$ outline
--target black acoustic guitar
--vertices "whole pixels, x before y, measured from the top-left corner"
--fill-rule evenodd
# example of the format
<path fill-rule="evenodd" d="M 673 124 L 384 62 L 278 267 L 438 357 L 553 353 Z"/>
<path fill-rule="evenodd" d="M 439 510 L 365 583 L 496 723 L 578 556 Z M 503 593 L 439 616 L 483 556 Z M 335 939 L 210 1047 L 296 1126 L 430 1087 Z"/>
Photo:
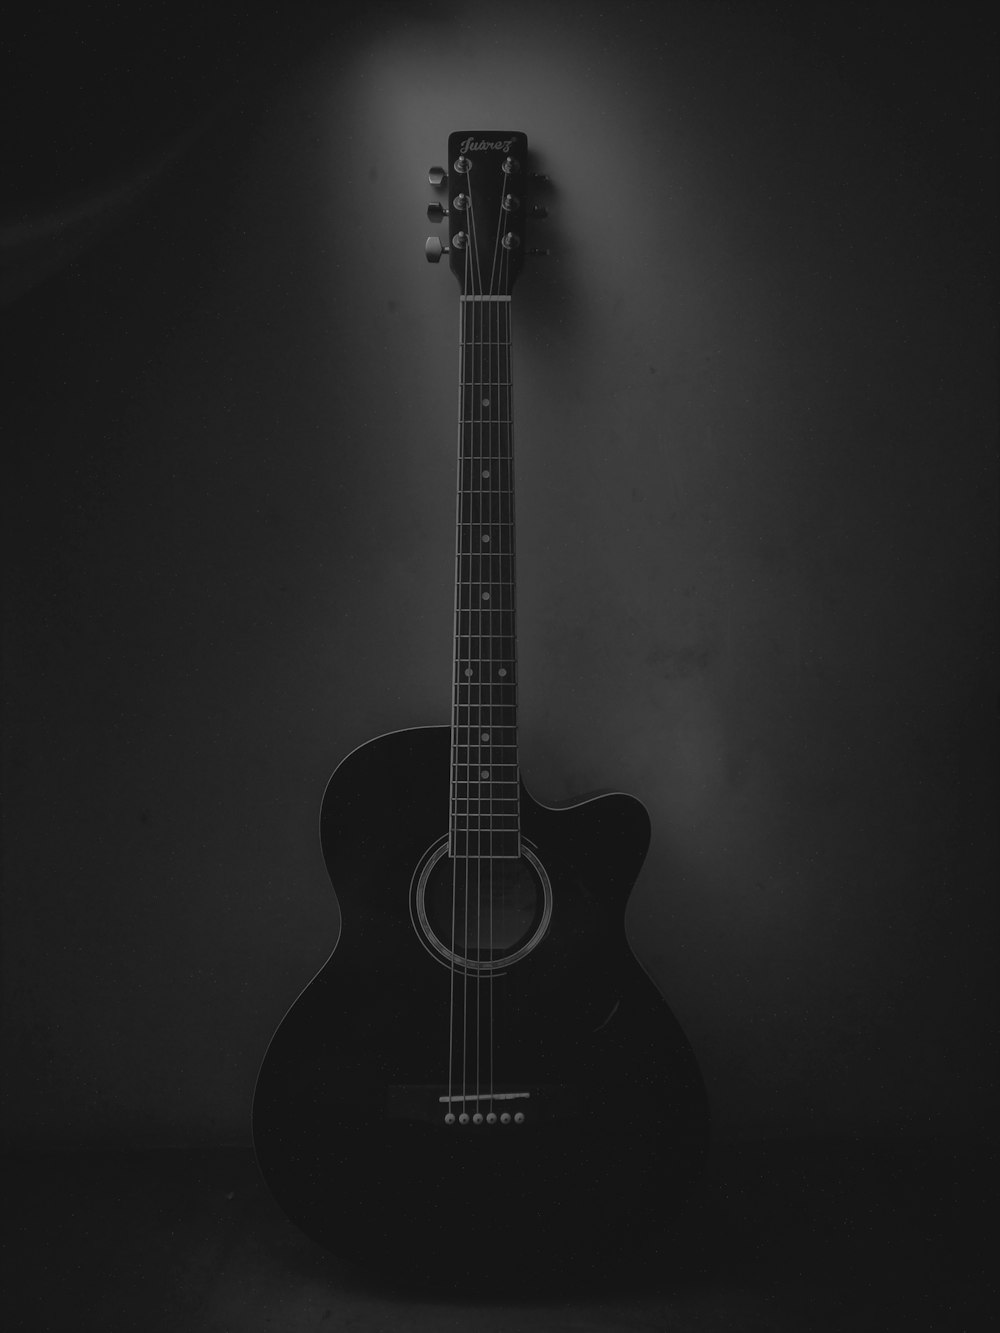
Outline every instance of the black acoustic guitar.
<path fill-rule="evenodd" d="M 457 559 L 451 723 L 378 736 L 346 757 L 330 779 L 320 813 L 322 849 L 342 910 L 342 934 L 330 959 L 292 1005 L 271 1040 L 255 1087 L 253 1141 L 266 1184 L 292 1221 L 318 1242 L 384 1268 L 459 1284 L 480 1275 L 507 1282 L 578 1259 L 599 1266 L 610 1245 L 677 1205 L 702 1169 L 707 1149 L 709 1112 L 691 1046 L 630 948 L 624 930 L 625 902 L 645 857 L 650 831 L 646 809 L 630 795 L 598 794 L 558 808 L 538 803 L 523 787 L 518 768 L 511 392 L 511 290 L 522 263 L 528 202 L 527 142 L 524 133 L 458 132 L 448 138 L 450 172 L 432 169 L 431 183 L 446 187 L 450 249 L 428 240 L 428 258 L 447 253 L 461 287 Z"/>

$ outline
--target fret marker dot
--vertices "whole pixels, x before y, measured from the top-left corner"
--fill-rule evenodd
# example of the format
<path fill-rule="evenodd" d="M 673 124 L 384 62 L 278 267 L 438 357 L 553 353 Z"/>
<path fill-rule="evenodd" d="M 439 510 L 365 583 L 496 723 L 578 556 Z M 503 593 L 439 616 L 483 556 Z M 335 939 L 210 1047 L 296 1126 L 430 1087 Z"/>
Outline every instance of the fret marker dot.
<path fill-rule="evenodd" d="M 481 732 L 481 739 L 484 741 L 488 741 L 490 737 L 490 732 Z"/>
<path fill-rule="evenodd" d="M 483 406 L 490 406 L 490 399 L 487 397 L 483 397 L 482 402 Z"/>
<path fill-rule="evenodd" d="M 481 769 L 481 778 L 489 778 L 489 769 Z"/>
<path fill-rule="evenodd" d="M 490 595 L 489 592 L 484 592 L 482 595 L 482 600 L 486 601 L 490 599 Z"/>
<path fill-rule="evenodd" d="M 501 667 L 498 671 L 498 675 L 501 677 L 506 677 L 507 673 L 506 669 Z"/>
<path fill-rule="evenodd" d="M 490 470 L 482 470 L 482 478 L 490 478 Z"/>
<path fill-rule="evenodd" d="M 467 677 L 471 677 L 473 673 L 471 668 L 466 668 L 464 671 L 464 675 Z"/>
<path fill-rule="evenodd" d="M 484 533 L 482 536 L 482 541 L 489 544 L 490 538 L 489 534 Z"/>

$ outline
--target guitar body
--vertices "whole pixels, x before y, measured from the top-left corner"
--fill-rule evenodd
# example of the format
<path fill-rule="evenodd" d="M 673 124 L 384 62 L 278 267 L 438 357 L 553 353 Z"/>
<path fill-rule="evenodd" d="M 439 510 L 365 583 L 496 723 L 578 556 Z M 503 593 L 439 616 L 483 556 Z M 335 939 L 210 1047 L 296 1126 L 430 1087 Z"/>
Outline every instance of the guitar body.
<path fill-rule="evenodd" d="M 605 794 L 562 808 L 544 807 L 520 790 L 522 860 L 505 862 L 494 891 L 509 904 L 485 921 L 499 930 L 494 948 L 472 939 L 485 923 L 462 910 L 466 886 L 449 879 L 450 729 L 433 727 L 391 733 L 365 744 L 343 761 L 328 783 L 321 816 L 322 848 L 343 915 L 336 951 L 291 1007 L 272 1038 L 257 1080 L 253 1111 L 254 1148 L 266 1183 L 290 1218 L 318 1242 L 385 1267 L 463 1281 L 479 1274 L 543 1271 L 575 1255 L 591 1263 L 633 1227 L 672 1210 L 701 1171 L 707 1149 L 708 1105 L 694 1056 L 674 1017 L 630 950 L 624 931 L 625 902 L 649 846 L 649 822 L 643 805 L 627 795 Z M 454 951 L 456 914 L 463 944 Z"/>

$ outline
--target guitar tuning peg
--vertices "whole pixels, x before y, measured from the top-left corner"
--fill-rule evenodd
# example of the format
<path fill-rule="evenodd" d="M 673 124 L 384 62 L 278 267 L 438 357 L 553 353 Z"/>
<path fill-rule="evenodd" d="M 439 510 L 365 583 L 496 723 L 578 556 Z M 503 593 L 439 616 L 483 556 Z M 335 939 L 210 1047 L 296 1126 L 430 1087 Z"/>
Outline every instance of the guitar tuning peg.
<path fill-rule="evenodd" d="M 443 245 L 438 237 L 428 237 L 425 243 L 425 256 L 428 262 L 433 263 L 439 263 L 443 254 L 449 253 L 449 248 Z"/>
<path fill-rule="evenodd" d="M 447 173 L 441 166 L 433 166 L 429 169 L 428 176 L 428 180 L 431 186 L 435 188 L 440 188 L 446 184 L 448 179 Z"/>
<path fill-rule="evenodd" d="M 441 204 L 437 202 L 433 202 L 427 205 L 427 217 L 433 222 L 439 223 L 449 214 L 449 210 Z"/>

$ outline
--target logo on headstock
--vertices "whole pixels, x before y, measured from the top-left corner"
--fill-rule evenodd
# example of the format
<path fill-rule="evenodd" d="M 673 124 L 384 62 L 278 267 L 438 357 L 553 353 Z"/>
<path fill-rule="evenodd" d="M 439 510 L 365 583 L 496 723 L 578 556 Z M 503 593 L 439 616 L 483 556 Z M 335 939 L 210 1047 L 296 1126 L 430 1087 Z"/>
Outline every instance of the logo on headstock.
<path fill-rule="evenodd" d="M 514 140 L 510 139 L 499 141 L 475 140 L 471 135 L 460 144 L 459 153 L 464 154 L 475 151 L 486 151 L 493 150 L 508 153 Z"/>

